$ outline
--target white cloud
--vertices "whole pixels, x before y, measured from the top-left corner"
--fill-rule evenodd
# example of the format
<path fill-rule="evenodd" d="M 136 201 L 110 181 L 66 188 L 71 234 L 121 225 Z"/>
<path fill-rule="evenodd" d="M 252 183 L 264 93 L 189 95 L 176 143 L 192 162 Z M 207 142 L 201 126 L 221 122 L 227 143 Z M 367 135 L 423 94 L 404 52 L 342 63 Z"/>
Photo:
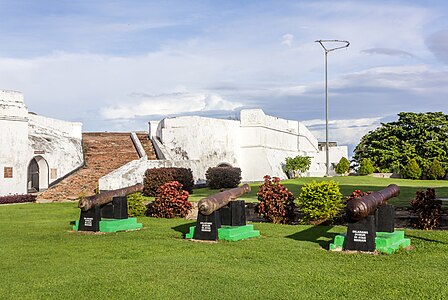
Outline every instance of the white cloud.
<path fill-rule="evenodd" d="M 371 54 L 378 54 L 382 55 L 395 56 L 409 57 L 411 58 L 415 56 L 411 53 L 406 51 L 396 49 L 380 48 L 369 48 L 371 49 L 366 49 L 361 51 L 362 53 Z"/>
<path fill-rule="evenodd" d="M 413 111 L 446 110 L 446 97 L 448 93 L 448 76 L 425 44 L 425 32 L 439 29 L 426 27 L 439 13 L 433 6 L 380 2 L 375 4 L 351 1 L 330 2 L 324 1 L 283 3 L 279 8 L 289 13 L 278 13 L 277 9 L 267 10 L 261 14 L 238 5 L 217 14 L 199 14 L 197 7 L 213 13 L 217 7 L 197 5 L 193 9 L 190 3 L 173 16 L 170 9 L 154 4 L 162 12 L 145 9 L 140 5 L 126 5 L 118 3 L 119 18 L 96 18 L 88 13 L 79 19 L 60 18 L 49 27 L 58 29 L 56 38 L 44 30 L 32 41 L 22 39 L 24 35 L 13 34 L 14 38 L 6 39 L 0 55 L 0 88 L 24 91 L 26 104 L 35 112 L 52 117 L 91 123 L 87 128 L 94 128 L 98 122 L 105 128 L 112 122 L 100 119 L 104 117 L 120 122 L 117 118 L 138 116 L 152 114 L 176 114 L 211 111 L 217 109 L 230 110 L 242 105 L 263 108 L 268 113 L 289 119 L 322 118 L 324 93 L 324 54 L 316 39 L 348 39 L 352 45 L 347 49 L 329 53 L 329 79 L 330 117 L 341 119 L 350 116 L 369 117 L 385 114 L 394 114 L 402 110 Z M 29 50 L 28 59 L 1 57 L 6 56 L 16 57 L 17 49 Z M 86 12 L 97 12 L 86 3 Z M 380 53 L 389 55 L 364 55 L 363 50 L 369 53 Z M 410 50 L 419 60 L 405 55 Z M 33 50 L 45 45 L 37 55 Z M 27 34 L 32 25 L 21 29 Z M 56 52 L 59 48 L 73 53 Z M 447 47 L 437 47 L 441 51 Z M 8 33 L 7 28 L 0 32 Z"/>
<path fill-rule="evenodd" d="M 338 89 L 352 87 L 376 88 L 378 91 L 382 88 L 394 89 L 406 93 L 413 92 L 420 93 L 425 90 L 428 94 L 425 96 L 429 96 L 429 93 L 439 92 L 445 94 L 448 92 L 447 86 L 448 82 L 447 72 L 440 71 L 432 69 L 427 65 L 407 65 L 405 66 L 400 66 L 380 67 L 372 68 L 342 76 L 337 80 L 330 82 L 332 86 Z"/>
<path fill-rule="evenodd" d="M 117 106 L 107 107 L 102 110 L 102 116 L 108 119 L 130 119 L 141 116 L 160 115 L 170 115 L 183 114 L 195 112 L 199 112 L 219 110 L 233 110 L 243 105 L 240 103 L 227 101 L 220 96 L 220 95 L 208 93 L 172 93 L 174 94 L 152 95 L 144 95 L 134 94 L 133 96 L 141 99 L 137 104 L 122 104 Z"/>
<path fill-rule="evenodd" d="M 329 141 L 337 141 L 339 145 L 357 145 L 362 137 L 363 136 L 370 131 L 373 130 L 379 126 L 382 119 L 382 117 L 374 117 L 370 118 L 349 119 L 333 120 L 329 121 Z M 316 136 L 319 141 L 325 141 L 325 120 L 318 119 L 314 119 L 301 122 Z"/>
<path fill-rule="evenodd" d="M 281 42 L 282 44 L 287 46 L 290 47 L 292 45 L 294 37 L 294 35 L 287 33 L 282 36 L 282 42 Z"/>

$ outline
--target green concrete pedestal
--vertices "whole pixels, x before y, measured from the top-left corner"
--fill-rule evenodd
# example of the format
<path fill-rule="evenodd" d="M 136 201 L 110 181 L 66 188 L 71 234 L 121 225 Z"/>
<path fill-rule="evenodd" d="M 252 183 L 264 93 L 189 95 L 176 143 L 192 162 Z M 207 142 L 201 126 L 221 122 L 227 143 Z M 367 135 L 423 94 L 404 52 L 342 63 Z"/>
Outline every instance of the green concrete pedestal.
<path fill-rule="evenodd" d="M 223 226 L 218 229 L 218 240 L 236 241 L 245 239 L 260 236 L 260 230 L 254 230 L 253 225 L 247 225 L 243 226 Z M 192 239 L 194 235 L 195 226 L 191 226 L 188 233 L 186 235 L 186 239 Z"/>
<path fill-rule="evenodd" d="M 115 232 L 120 231 L 135 230 L 143 228 L 142 223 L 137 223 L 137 219 L 135 218 L 128 218 L 126 219 L 102 219 L 99 223 L 99 232 Z M 78 219 L 73 227 L 73 230 L 78 231 L 79 222 Z"/>
<path fill-rule="evenodd" d="M 397 251 L 398 249 L 407 247 L 411 245 L 410 239 L 404 237 L 404 231 L 395 231 L 391 233 L 385 232 L 377 232 L 375 239 L 375 246 L 377 251 L 384 253 L 391 254 Z M 345 238 L 345 234 L 335 236 L 334 242 L 330 244 L 330 250 L 334 251 L 337 250 L 342 250 L 344 244 Z"/>

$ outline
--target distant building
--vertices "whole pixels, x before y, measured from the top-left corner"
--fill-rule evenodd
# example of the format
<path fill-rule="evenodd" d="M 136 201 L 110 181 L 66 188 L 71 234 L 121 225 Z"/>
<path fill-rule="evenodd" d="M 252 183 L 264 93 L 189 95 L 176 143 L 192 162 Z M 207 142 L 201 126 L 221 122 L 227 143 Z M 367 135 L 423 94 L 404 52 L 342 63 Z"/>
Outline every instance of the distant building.
<path fill-rule="evenodd" d="M 83 165 L 82 140 L 82 123 L 68 122 L 44 117 L 29 113 L 20 92 L 0 90 L 0 195 L 17 194 L 25 194 L 29 192 L 41 191 L 47 189 L 49 185 Z"/>
<path fill-rule="evenodd" d="M 196 184 L 205 182 L 205 174 L 208 168 L 224 165 L 242 168 L 242 181 L 262 181 L 264 175 L 276 176 L 283 179 L 287 177 L 284 171 L 285 158 L 300 155 L 310 156 L 312 161 L 310 169 L 304 176 L 324 176 L 326 171 L 325 165 L 326 161 L 325 149 L 321 149 L 317 140 L 314 136 L 301 122 L 265 115 L 261 109 L 247 109 L 240 112 L 240 120 L 229 120 L 192 116 L 166 118 L 158 122 L 150 122 L 149 134 L 157 154 L 158 160 L 149 160 L 145 157 L 131 162 L 103 177 L 99 181 L 99 189 L 104 190 L 114 189 L 141 182 L 145 169 L 160 167 L 186 167 L 192 169 Z M 332 143 L 329 148 L 330 153 L 330 175 L 335 173 L 333 167 L 341 158 L 349 156 L 347 146 L 338 146 Z"/>

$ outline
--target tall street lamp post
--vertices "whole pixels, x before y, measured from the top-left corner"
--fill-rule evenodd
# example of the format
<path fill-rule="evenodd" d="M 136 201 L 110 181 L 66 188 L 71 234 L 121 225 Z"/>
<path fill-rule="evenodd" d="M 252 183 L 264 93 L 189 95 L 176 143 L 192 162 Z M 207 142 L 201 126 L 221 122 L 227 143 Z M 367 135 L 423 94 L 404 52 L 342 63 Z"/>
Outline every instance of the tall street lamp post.
<path fill-rule="evenodd" d="M 343 40 L 316 40 L 315 42 L 319 43 L 323 48 L 325 52 L 325 119 L 326 141 L 326 172 L 325 176 L 329 176 L 329 145 L 328 124 L 328 69 L 327 64 L 328 66 L 328 61 L 327 57 L 329 52 L 344 48 L 346 48 L 351 44 L 347 41 Z M 345 45 L 328 48 L 325 45 L 325 43 L 330 44 L 338 44 L 342 43 Z"/>

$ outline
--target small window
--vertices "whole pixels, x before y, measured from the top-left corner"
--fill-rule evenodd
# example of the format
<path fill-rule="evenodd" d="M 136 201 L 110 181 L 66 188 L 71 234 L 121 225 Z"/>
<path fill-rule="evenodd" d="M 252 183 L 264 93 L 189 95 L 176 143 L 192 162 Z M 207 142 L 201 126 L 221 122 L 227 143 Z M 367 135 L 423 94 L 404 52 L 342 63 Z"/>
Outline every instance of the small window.
<path fill-rule="evenodd" d="M 57 169 L 55 168 L 51 168 L 50 171 L 50 178 L 53 179 L 57 179 Z"/>
<path fill-rule="evenodd" d="M 13 167 L 4 167 L 4 178 L 13 178 Z"/>

